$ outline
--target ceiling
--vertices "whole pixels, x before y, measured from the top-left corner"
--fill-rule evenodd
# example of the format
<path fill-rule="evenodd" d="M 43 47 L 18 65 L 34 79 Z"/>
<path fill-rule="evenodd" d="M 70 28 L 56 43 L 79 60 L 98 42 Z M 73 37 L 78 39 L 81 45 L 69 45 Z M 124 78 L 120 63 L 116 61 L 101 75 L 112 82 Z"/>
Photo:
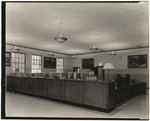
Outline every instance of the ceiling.
<path fill-rule="evenodd" d="M 145 46 L 149 46 L 149 23 L 148 2 L 132 3 L 58 3 L 24 2 L 13 2 L 7 2 L 6 5 L 6 43 L 8 43 L 30 47 L 42 49 L 51 51 L 55 52 L 59 52 L 69 54 L 86 53 L 90 52 L 90 50 L 94 45 L 104 51 L 120 49 L 133 48 L 137 47 L 138 45 Z M 64 37 L 69 39 L 64 43 L 59 43 L 53 39 L 59 35 L 59 23 L 61 19 L 63 21 L 62 28 L 62 33 Z"/>

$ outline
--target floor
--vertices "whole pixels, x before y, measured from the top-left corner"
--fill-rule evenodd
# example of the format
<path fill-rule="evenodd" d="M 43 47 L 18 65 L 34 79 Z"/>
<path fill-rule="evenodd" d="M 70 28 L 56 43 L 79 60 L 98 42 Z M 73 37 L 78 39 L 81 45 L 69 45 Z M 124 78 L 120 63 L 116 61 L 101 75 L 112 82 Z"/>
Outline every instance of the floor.
<path fill-rule="evenodd" d="M 11 94 L 10 92 L 6 92 L 6 102 L 5 106 L 6 112 L 6 117 L 56 117 L 61 118 L 61 117 L 80 118 L 133 118 L 148 119 L 149 117 L 149 103 L 148 94 L 144 95 L 139 95 L 125 103 L 117 106 L 115 110 L 109 113 L 105 113 L 88 109 L 83 108 L 70 105 L 57 102 L 39 98 L 27 95 L 19 94 L 20 93 Z"/>

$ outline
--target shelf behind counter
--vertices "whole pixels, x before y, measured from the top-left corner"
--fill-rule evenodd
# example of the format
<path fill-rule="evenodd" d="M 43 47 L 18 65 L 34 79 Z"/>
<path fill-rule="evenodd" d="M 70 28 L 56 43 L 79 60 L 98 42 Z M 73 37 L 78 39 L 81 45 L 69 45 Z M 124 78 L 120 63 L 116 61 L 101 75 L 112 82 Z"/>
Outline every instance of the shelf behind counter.
<path fill-rule="evenodd" d="M 74 105 L 92 109 L 101 111 L 105 112 L 109 112 L 115 109 L 115 83 L 113 82 L 109 83 L 109 82 L 96 81 L 88 80 L 81 80 L 61 79 L 56 79 L 40 78 L 20 77 L 7 76 L 7 90 L 12 92 L 12 91 L 21 93 L 28 94 L 44 98 L 47 98 L 52 100 L 59 101 L 65 103 L 73 104 Z"/>

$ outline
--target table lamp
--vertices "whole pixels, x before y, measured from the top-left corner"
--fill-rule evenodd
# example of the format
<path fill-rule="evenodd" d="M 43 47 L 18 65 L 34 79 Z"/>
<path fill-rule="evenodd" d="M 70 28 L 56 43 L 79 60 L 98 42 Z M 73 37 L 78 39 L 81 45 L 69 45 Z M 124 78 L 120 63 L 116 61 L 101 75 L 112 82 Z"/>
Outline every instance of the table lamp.
<path fill-rule="evenodd" d="M 114 65 L 113 67 L 112 63 L 105 63 L 104 67 L 103 68 L 104 70 L 108 70 L 108 81 L 109 79 L 109 71 L 112 69 L 114 69 Z"/>

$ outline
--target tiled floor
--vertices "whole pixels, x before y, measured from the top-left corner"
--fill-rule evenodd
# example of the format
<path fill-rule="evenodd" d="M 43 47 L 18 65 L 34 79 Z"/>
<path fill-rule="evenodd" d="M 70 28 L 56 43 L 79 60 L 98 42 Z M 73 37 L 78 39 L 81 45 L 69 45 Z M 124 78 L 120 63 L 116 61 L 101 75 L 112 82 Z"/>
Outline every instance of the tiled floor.
<path fill-rule="evenodd" d="M 5 103 L 6 111 L 6 116 L 11 117 L 60 117 L 58 118 L 62 117 L 87 118 L 133 118 L 148 119 L 149 117 L 149 103 L 148 94 L 146 95 L 140 95 L 136 97 L 121 105 L 117 106 L 115 110 L 109 113 L 105 113 L 88 109 L 78 107 L 61 103 L 44 99 L 39 98 L 21 94 L 18 93 L 12 94 L 10 92 L 6 92 L 6 105 Z"/>

